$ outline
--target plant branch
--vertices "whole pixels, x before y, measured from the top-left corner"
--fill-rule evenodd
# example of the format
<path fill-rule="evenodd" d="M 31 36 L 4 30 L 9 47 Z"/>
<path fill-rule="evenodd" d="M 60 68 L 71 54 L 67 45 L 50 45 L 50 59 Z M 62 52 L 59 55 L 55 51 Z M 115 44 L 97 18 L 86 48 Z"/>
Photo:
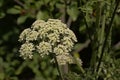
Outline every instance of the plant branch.
<path fill-rule="evenodd" d="M 73 53 L 73 57 L 78 67 L 83 74 L 85 73 L 85 72 L 81 65 L 78 61 L 74 54 Z"/>
<path fill-rule="evenodd" d="M 92 42 L 92 38 L 90 34 L 89 27 L 86 20 L 85 16 L 82 12 L 83 17 L 86 27 L 87 33 L 88 31 L 88 36 L 91 42 Z"/>
<path fill-rule="evenodd" d="M 18 0 L 14 0 L 16 3 L 23 7 L 24 7 L 24 4 Z"/>
<path fill-rule="evenodd" d="M 69 29 L 70 28 L 72 21 L 73 20 L 69 17 L 67 21 L 67 25 Z"/>
<path fill-rule="evenodd" d="M 88 36 L 91 42 L 92 42 L 92 38 L 90 34 L 89 27 L 85 16 L 83 12 L 80 10 L 81 13 L 83 17 L 83 19 L 85 23 L 87 32 L 88 32 Z M 82 1 L 80 0 L 78 0 L 78 3 L 81 4 L 77 7 L 81 7 L 79 6 L 82 5 Z"/>
<path fill-rule="evenodd" d="M 73 53 L 82 51 L 83 49 L 87 48 L 91 41 L 89 40 L 91 39 L 89 39 L 84 42 L 86 43 L 83 43 L 81 47 L 75 50 Z"/>
<path fill-rule="evenodd" d="M 114 49 L 116 50 L 117 49 L 120 47 L 120 41 L 114 45 L 113 48 Z"/>
<path fill-rule="evenodd" d="M 111 27 L 112 29 L 112 25 L 115 15 L 116 11 L 118 7 L 120 0 L 117 0 L 117 1 L 113 14 L 111 18 L 111 20 L 108 27 L 108 31 L 106 33 L 105 38 L 102 49 L 100 57 L 97 68 L 96 72 L 97 71 L 98 73 L 99 69 L 99 68 L 101 64 L 103 56 L 105 49 L 108 37 L 110 33 Z"/>
<path fill-rule="evenodd" d="M 66 23 L 66 13 L 67 5 L 66 0 L 64 0 L 64 7 L 60 9 L 60 13 L 62 13 L 61 17 L 60 18 L 61 21 L 65 23 Z"/>

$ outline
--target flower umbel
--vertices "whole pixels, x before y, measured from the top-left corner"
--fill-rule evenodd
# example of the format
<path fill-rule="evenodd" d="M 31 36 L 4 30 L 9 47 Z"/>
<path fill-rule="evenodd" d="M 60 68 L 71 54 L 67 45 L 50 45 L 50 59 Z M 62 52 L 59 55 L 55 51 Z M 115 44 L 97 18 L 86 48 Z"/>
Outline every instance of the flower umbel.
<path fill-rule="evenodd" d="M 25 44 L 21 45 L 20 51 L 19 49 L 20 55 L 20 57 L 21 55 L 24 59 L 29 58 L 31 59 L 33 55 L 32 52 L 33 54 L 33 50 L 35 50 L 34 45 L 31 43 L 26 42 L 27 43 L 23 43 Z"/>
<path fill-rule="evenodd" d="M 41 41 L 37 47 L 37 50 L 39 54 L 43 57 L 46 55 L 48 55 L 51 51 L 52 53 L 52 47 L 50 43 L 46 42 L 43 41 L 42 43 Z"/>
<path fill-rule="evenodd" d="M 46 22 L 42 20 L 37 20 L 33 23 L 31 27 L 26 29 L 20 34 L 19 41 L 22 42 L 23 42 L 23 44 L 20 49 L 19 52 L 20 52 L 20 56 L 24 58 L 24 59 L 28 58 L 32 58 L 33 54 L 33 50 L 34 51 L 40 54 L 41 57 L 45 57 L 47 55 L 55 54 L 59 65 L 63 65 L 67 63 L 73 63 L 73 59 L 71 55 L 70 56 L 70 51 L 71 51 L 73 47 L 75 42 L 77 42 L 77 39 L 74 33 L 68 28 L 66 24 L 62 23 L 60 20 L 56 19 L 50 19 Z"/>

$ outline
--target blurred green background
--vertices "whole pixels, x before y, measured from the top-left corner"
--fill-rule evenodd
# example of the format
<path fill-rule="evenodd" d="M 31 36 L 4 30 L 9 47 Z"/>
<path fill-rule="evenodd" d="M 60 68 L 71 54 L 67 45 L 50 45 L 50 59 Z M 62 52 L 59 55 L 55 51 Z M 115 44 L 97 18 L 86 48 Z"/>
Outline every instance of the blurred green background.
<path fill-rule="evenodd" d="M 19 50 L 21 43 L 18 42 L 19 35 L 25 28 L 30 27 L 33 22 L 37 19 L 41 19 L 46 20 L 50 18 L 55 18 L 60 19 L 70 27 L 75 33 L 78 39 L 78 44 L 83 44 L 89 37 L 88 38 L 88 33 L 92 34 L 94 31 L 94 24 L 96 15 L 95 10 L 96 7 L 97 9 L 97 5 L 93 5 L 95 0 L 0 0 L 0 80 L 57 80 L 58 77 L 58 73 L 56 69 L 54 64 L 50 64 L 48 59 L 42 60 L 36 55 L 33 60 L 24 60 L 20 57 L 19 56 Z M 117 46 L 114 57 L 118 59 L 120 58 L 120 5 L 115 16 L 112 32 L 113 30 L 112 37 L 112 46 Z M 83 62 L 83 67 L 85 68 L 89 66 L 89 63 L 92 51 L 91 52 L 91 47 L 87 47 L 81 51 L 80 55 Z M 83 13 L 81 12 L 82 10 L 85 14 L 87 19 L 86 19 L 89 26 L 89 30 L 86 30 L 84 20 Z M 110 1 L 112 0 L 107 0 L 108 3 L 112 2 Z M 110 8 L 112 7 L 108 7 L 108 9 Z M 107 21 L 106 24 L 107 26 Z"/>

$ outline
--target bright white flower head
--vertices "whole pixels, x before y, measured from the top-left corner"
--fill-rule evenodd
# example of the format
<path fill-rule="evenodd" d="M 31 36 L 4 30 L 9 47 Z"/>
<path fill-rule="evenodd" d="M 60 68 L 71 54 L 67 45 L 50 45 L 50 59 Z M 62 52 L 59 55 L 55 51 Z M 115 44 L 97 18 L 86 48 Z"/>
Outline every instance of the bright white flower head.
<path fill-rule="evenodd" d="M 67 47 L 63 45 L 57 45 L 59 46 L 55 47 L 53 53 L 55 53 L 57 55 L 61 55 L 67 53 L 68 53 Z"/>
<path fill-rule="evenodd" d="M 73 59 L 73 57 L 71 55 L 67 54 L 64 54 L 56 56 L 57 60 L 57 61 L 60 65 L 64 65 L 68 63 L 70 64 L 74 62 Z"/>
<path fill-rule="evenodd" d="M 37 40 L 37 38 L 39 34 L 37 31 L 33 31 L 32 29 L 31 33 L 30 31 L 26 37 L 26 41 L 32 41 Z"/>
<path fill-rule="evenodd" d="M 46 42 L 43 41 L 42 43 L 41 41 L 37 47 L 37 50 L 39 54 L 43 57 L 45 56 L 43 55 L 48 55 L 51 51 L 52 53 L 52 47 L 50 43 Z"/>
<path fill-rule="evenodd" d="M 58 42 L 60 42 L 59 35 L 54 33 L 50 33 L 52 34 L 48 34 L 47 36 L 49 40 L 49 44 L 50 42 L 52 46 L 53 45 Z"/>
<path fill-rule="evenodd" d="M 21 33 L 19 37 L 19 41 L 21 41 L 25 40 L 27 35 L 32 31 L 30 30 L 32 29 L 28 28 L 26 29 Z"/>
<path fill-rule="evenodd" d="M 21 45 L 21 47 L 19 51 L 20 52 L 20 56 L 24 58 L 24 59 L 29 58 L 31 59 L 33 55 L 33 51 L 35 50 L 34 45 L 31 43 L 23 43 L 25 44 Z"/>
<path fill-rule="evenodd" d="M 55 54 L 58 62 L 61 65 L 63 65 L 67 63 L 72 63 L 73 61 L 71 60 L 73 60 L 71 55 L 70 54 L 71 51 L 73 47 L 75 42 L 77 42 L 77 39 L 74 33 L 68 28 L 66 24 L 62 23 L 61 20 L 55 19 L 50 19 L 46 22 L 42 20 L 37 20 L 32 24 L 31 28 L 28 28 L 23 31 L 20 35 L 19 40 L 21 42 L 23 42 L 23 44 L 20 49 L 20 55 L 23 57 L 28 58 L 32 58 L 33 54 L 33 50 L 35 50 L 35 52 L 39 53 L 41 57 L 45 57 L 43 56 L 48 55 Z"/>

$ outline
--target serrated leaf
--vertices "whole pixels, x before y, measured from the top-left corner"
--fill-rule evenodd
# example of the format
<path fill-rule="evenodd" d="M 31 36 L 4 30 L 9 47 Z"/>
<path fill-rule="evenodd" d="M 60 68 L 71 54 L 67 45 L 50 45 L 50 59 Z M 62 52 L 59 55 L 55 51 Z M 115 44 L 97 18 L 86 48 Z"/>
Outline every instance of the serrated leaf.
<path fill-rule="evenodd" d="M 21 24 L 25 22 L 28 17 L 29 16 L 26 15 L 18 17 L 17 22 L 17 24 Z"/>

